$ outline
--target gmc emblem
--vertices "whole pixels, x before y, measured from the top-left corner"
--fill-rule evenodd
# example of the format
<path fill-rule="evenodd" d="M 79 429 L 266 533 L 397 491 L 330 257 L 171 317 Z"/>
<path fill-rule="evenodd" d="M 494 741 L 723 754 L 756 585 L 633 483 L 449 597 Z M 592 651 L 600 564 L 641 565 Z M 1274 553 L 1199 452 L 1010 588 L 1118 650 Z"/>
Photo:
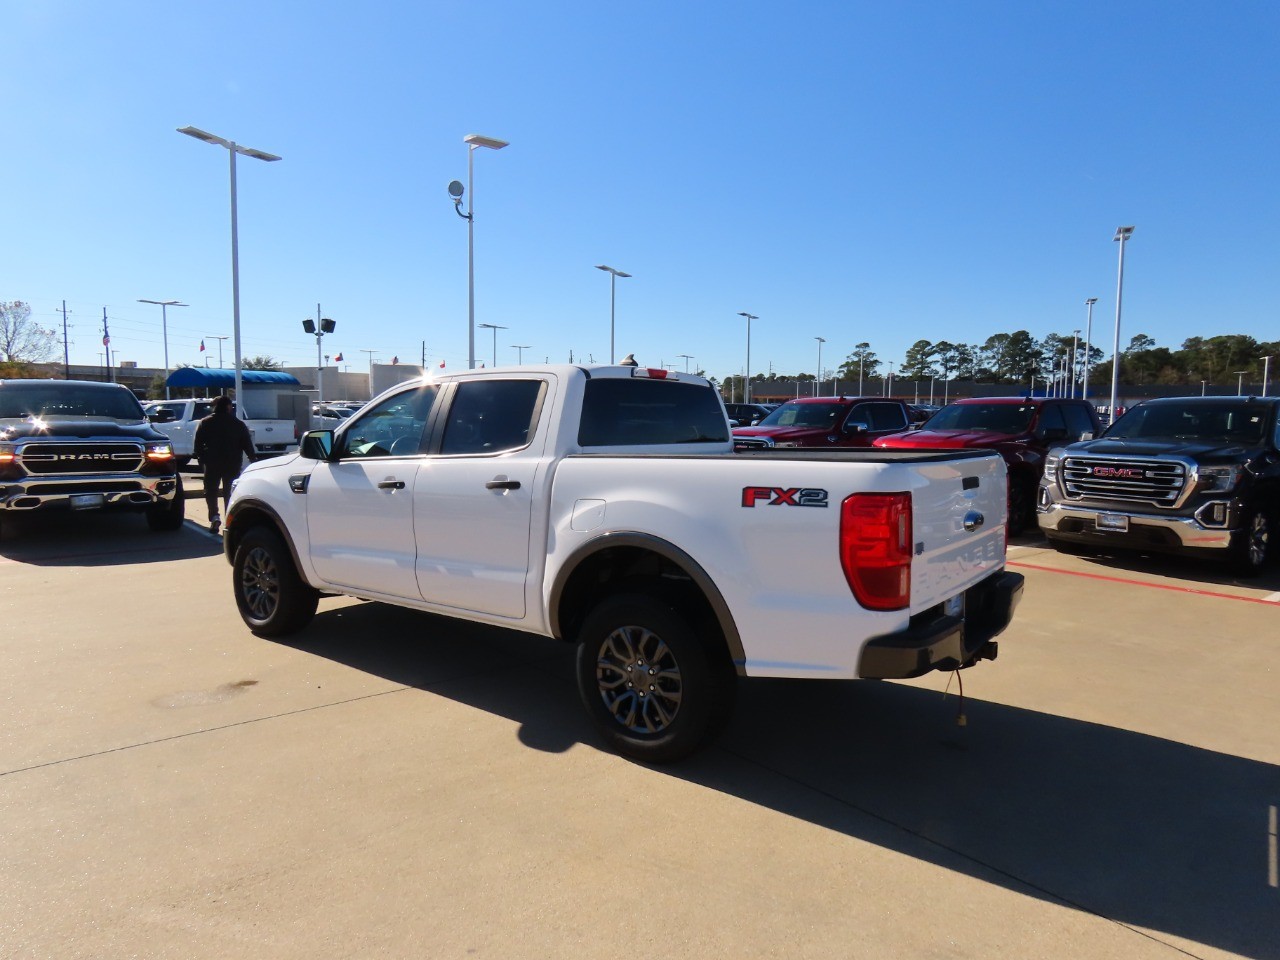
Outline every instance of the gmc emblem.
<path fill-rule="evenodd" d="M 1121 479 L 1143 479 L 1145 475 L 1141 468 L 1134 468 L 1103 466 L 1094 466 L 1091 471 L 1093 476 Z"/>
<path fill-rule="evenodd" d="M 741 505 L 745 508 L 754 508 L 760 500 L 771 506 L 780 505 L 790 505 L 808 507 L 828 507 L 828 493 L 825 489 L 811 488 L 779 488 L 778 487 L 743 487 Z"/>

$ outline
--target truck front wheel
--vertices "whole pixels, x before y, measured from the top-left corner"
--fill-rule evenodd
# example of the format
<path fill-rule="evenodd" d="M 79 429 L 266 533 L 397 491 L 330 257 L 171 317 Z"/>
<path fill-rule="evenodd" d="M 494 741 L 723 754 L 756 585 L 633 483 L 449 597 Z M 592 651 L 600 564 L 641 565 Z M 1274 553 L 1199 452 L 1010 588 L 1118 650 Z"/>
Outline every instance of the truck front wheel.
<path fill-rule="evenodd" d="M 1238 544 L 1236 545 L 1233 566 L 1237 574 L 1243 577 L 1251 577 L 1259 575 L 1265 566 L 1270 555 L 1273 526 L 1270 515 L 1256 503 L 1246 511 Z"/>
<path fill-rule="evenodd" d="M 313 618 L 320 594 L 300 577 L 287 546 L 275 531 L 260 526 L 247 532 L 235 551 L 233 566 L 233 587 L 238 608 L 243 620 L 255 634 L 267 637 L 281 636 L 301 629 Z"/>
<path fill-rule="evenodd" d="M 657 763 L 675 761 L 693 752 L 714 733 L 731 708 L 735 678 L 726 658 L 722 666 L 702 642 L 682 610 L 661 597 L 645 593 L 620 593 L 603 599 L 586 617 L 578 637 L 577 678 L 581 699 L 593 723 L 613 750 L 637 760 Z"/>

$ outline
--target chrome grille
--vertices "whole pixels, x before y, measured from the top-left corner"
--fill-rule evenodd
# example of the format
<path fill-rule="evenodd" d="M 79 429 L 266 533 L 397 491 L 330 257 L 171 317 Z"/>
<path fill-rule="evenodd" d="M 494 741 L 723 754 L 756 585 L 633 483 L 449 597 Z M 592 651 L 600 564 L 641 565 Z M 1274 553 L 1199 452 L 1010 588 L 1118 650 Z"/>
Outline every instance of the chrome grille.
<path fill-rule="evenodd" d="M 20 462 L 29 474 L 39 476 L 85 474 L 133 473 L 142 468 L 144 451 L 139 443 L 40 443 L 25 445 L 19 456 Z"/>
<path fill-rule="evenodd" d="M 1136 458 L 1108 458 L 1081 456 L 1063 457 L 1059 469 L 1067 498 L 1151 504 L 1160 507 L 1174 507 L 1179 501 L 1187 483 L 1188 471 L 1186 465 L 1179 461 Z"/>

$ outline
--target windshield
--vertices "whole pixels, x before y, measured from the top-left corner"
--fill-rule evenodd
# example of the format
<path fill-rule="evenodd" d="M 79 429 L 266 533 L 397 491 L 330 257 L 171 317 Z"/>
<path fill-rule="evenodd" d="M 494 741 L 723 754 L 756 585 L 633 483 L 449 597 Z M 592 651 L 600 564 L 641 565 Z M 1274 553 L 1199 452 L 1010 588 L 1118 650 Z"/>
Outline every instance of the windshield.
<path fill-rule="evenodd" d="M 1014 435 L 1027 432 L 1034 417 L 1036 406 L 1029 404 L 995 403 L 963 403 L 945 407 L 926 422 L 923 429 L 934 430 L 972 430 Z"/>
<path fill-rule="evenodd" d="M 144 419 L 143 411 L 137 399 L 124 388 L 68 383 L 46 384 L 20 383 L 12 381 L 0 387 L 0 419 L 12 419 L 64 417 L 92 417 L 136 422 Z"/>
<path fill-rule="evenodd" d="M 757 425 L 762 427 L 833 428 L 840 423 L 847 408 L 848 404 L 835 402 L 829 403 L 800 403 L 788 402 L 774 410 Z"/>
<path fill-rule="evenodd" d="M 1262 442 L 1269 407 L 1261 404 L 1237 403 L 1207 403 L 1187 402 L 1178 404 L 1145 404 L 1134 408 L 1121 417 L 1104 435 L 1108 438 L 1160 438 L 1202 440 L 1247 444 L 1256 444 Z"/>

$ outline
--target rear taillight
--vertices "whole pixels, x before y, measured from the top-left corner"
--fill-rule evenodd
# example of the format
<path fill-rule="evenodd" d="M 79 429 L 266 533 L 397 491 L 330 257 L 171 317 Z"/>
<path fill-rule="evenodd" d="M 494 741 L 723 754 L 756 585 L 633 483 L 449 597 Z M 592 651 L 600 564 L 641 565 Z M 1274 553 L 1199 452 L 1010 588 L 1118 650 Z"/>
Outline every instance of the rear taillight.
<path fill-rule="evenodd" d="M 841 505 L 840 540 L 840 561 L 847 581 L 858 602 L 866 608 L 876 610 L 897 610 L 909 607 L 912 546 L 912 505 L 910 493 L 857 493 L 846 498 Z"/>

